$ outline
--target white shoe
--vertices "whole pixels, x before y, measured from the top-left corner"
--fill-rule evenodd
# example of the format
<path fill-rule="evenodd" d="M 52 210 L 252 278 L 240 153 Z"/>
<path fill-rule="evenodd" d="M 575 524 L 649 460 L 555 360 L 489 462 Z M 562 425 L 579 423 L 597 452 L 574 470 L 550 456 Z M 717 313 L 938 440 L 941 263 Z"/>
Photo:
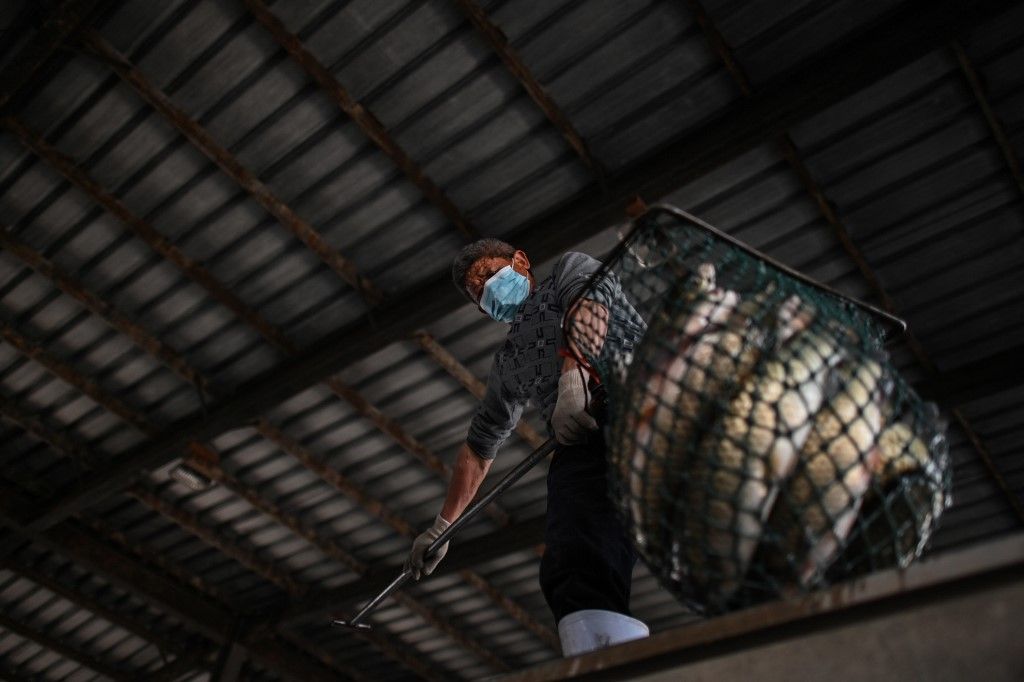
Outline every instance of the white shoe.
<path fill-rule="evenodd" d="M 588 609 L 574 612 L 567 615 L 558 622 L 558 630 L 564 658 L 578 655 L 624 642 L 649 637 L 649 629 L 643 622 L 620 613 L 604 610 Z"/>

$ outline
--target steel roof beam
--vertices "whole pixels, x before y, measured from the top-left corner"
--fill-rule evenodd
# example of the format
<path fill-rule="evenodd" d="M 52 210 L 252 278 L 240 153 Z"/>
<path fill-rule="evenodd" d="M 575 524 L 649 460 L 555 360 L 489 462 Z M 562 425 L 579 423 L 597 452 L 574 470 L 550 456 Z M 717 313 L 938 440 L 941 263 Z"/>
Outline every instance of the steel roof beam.
<path fill-rule="evenodd" d="M 256 551 L 229 540 L 202 522 L 198 516 L 165 499 L 154 493 L 136 486 L 129 492 L 141 502 L 161 514 L 181 528 L 281 589 L 292 599 L 301 598 L 307 591 L 307 586 L 299 583 L 290 575 L 272 562 L 261 559 Z M 366 639 L 384 653 L 421 676 L 430 679 L 436 679 L 436 674 L 432 665 L 406 647 L 400 645 L 387 635 L 377 631 L 372 632 L 358 631 L 358 635 Z M 338 671 L 359 681 L 369 679 L 357 670 L 347 666 L 338 666 Z"/>
<path fill-rule="evenodd" d="M 330 557 L 348 568 L 358 576 L 364 576 L 368 570 L 368 566 L 340 545 L 323 537 L 293 514 L 287 512 L 278 506 L 263 499 L 255 490 L 229 474 L 221 467 L 219 454 L 211 448 L 195 446 L 192 455 L 187 462 L 206 476 L 229 489 L 272 518 L 308 541 Z M 428 624 L 451 637 L 464 648 L 477 654 L 481 659 L 500 669 L 508 667 L 482 645 L 410 594 L 399 592 L 396 596 L 402 605 L 425 620 Z M 383 506 L 371 497 L 368 510 L 376 515 L 384 511 Z"/>
<path fill-rule="evenodd" d="M 32 540 L 105 576 L 124 589 L 156 605 L 194 630 L 221 645 L 228 641 L 237 616 L 213 600 L 202 596 L 174 580 L 168 578 L 98 540 L 80 526 L 66 522 L 41 534 L 27 534 Z M 243 640 L 252 658 L 287 677 L 304 680 L 336 680 L 338 674 L 312 662 L 304 655 L 280 645 L 271 637 L 259 632 L 254 632 Z M 193 584 L 203 582 L 194 576 L 181 576 Z"/>
<path fill-rule="evenodd" d="M 455 3 L 467 17 L 482 37 L 498 55 L 505 67 L 524 89 L 533 101 L 561 134 L 580 159 L 585 164 L 599 184 L 604 185 L 606 177 L 606 172 L 602 165 L 591 153 L 585 141 L 570 121 L 536 78 L 500 28 L 492 22 L 484 10 L 473 0 L 455 0 Z"/>
<path fill-rule="evenodd" d="M 327 380 L 327 385 L 335 395 L 344 400 L 361 415 L 371 421 L 378 430 L 389 437 L 415 458 L 422 462 L 427 468 L 446 482 L 451 478 L 451 469 L 439 456 L 402 428 L 397 422 L 386 415 L 359 393 L 336 378 Z M 497 523 L 502 526 L 508 522 L 508 514 L 501 509 L 499 505 L 493 504 L 484 511 Z"/>
<path fill-rule="evenodd" d="M 957 34 L 1015 4 L 1014 0 L 985 0 L 967 4 L 954 0 L 917 0 L 905 3 L 864 32 L 810 58 L 750 99 L 733 105 L 719 117 L 664 147 L 661 152 L 610 177 L 607 192 L 595 186 L 578 194 L 574 199 L 516 230 L 507 237 L 540 262 L 558 255 L 619 219 L 623 208 L 636 193 L 653 200 L 778 136 L 789 127 L 821 111 L 945 44 Z M 130 485 L 140 470 L 157 467 L 175 458 L 189 439 L 208 439 L 246 423 L 285 400 L 382 347 L 404 338 L 464 304 L 445 273 L 406 296 L 399 296 L 374 312 L 374 325 L 361 320 L 327 336 L 297 358 L 292 358 L 240 387 L 234 395 L 212 406 L 207 413 L 178 421 L 103 473 L 84 479 L 78 488 L 31 515 L 35 527 L 46 527 Z"/>
<path fill-rule="evenodd" d="M 413 335 L 414 339 L 431 359 L 448 373 L 478 400 L 482 400 L 486 389 L 485 384 L 479 379 L 464 365 L 430 334 L 423 330 L 418 330 Z M 534 448 L 540 447 L 546 439 L 524 420 L 520 420 L 515 430 L 527 444 Z"/>
<path fill-rule="evenodd" d="M 883 285 L 880 277 L 853 239 L 838 213 L 837 207 L 827 196 L 803 160 L 798 148 L 788 133 L 782 133 L 776 141 L 781 153 L 795 173 L 843 250 L 856 267 L 864 281 L 879 300 L 885 311 L 898 316 L 898 306 Z M 951 408 L 950 413 L 971 444 L 975 452 L 1021 523 L 1024 524 L 1024 506 L 1011 488 L 986 447 L 961 409 Z M 753 96 L 753 90 L 747 76 L 719 31 L 698 0 L 688 0 L 688 4 L 705 33 L 709 45 L 720 57 L 741 91 L 748 98 Z M 978 99 L 998 143 L 1006 141 L 982 92 L 976 74 L 962 49 L 954 49 L 964 73 Z M 909 328 L 905 331 L 903 339 L 918 363 L 932 379 L 941 382 L 941 373 L 916 335 Z M 1012 171 L 1016 160 L 1011 151 L 1008 161 Z M 1018 166 L 1016 180 L 1020 180 Z"/>
<path fill-rule="evenodd" d="M 517 522 L 481 537 L 461 543 L 450 551 L 431 576 L 448 575 L 517 553 L 532 550 L 542 539 L 546 519 L 544 514 L 527 520 Z M 275 616 L 274 621 L 286 626 L 326 617 L 330 614 L 367 600 L 382 591 L 402 569 L 402 564 L 390 564 L 383 566 L 375 567 L 360 581 L 332 590 L 313 592 L 303 599 L 293 602 L 280 616 Z"/>
<path fill-rule="evenodd" d="M 0 247 L 5 248 L 39 273 L 51 279 L 58 288 L 75 298 L 117 330 L 125 334 L 154 358 L 166 360 L 184 378 L 212 394 L 211 382 L 173 351 L 168 349 L 143 329 L 14 236 L 0 230 Z M 146 505 L 164 515 L 252 570 L 266 577 L 289 593 L 301 592 L 302 588 L 275 567 L 260 560 L 252 553 L 230 543 L 224 544 L 218 536 L 202 526 L 195 518 L 141 487 L 135 485 L 129 492 Z M 444 477 L 451 475 L 443 461 L 361 396 L 358 392 L 332 378 L 327 385 L 339 396 L 346 400 L 361 414 Z M 35 418 L 9 400 L 0 397 L 0 413 L 36 437 L 55 447 L 64 455 L 74 457 L 89 467 L 99 460 L 94 453 L 89 453 L 68 435 L 46 428 L 39 419 Z M 74 386 L 84 389 L 88 383 L 85 377 L 48 355 L 11 330 L 0 330 L 25 353 L 41 360 L 46 367 Z M 427 622 L 454 636 L 489 663 L 503 670 L 508 668 L 484 647 L 465 639 L 465 635 L 409 596 L 407 606 L 424 617 Z M 106 395 L 97 387 L 89 385 L 90 397 L 132 421 L 138 428 L 149 429 L 144 416 Z M 472 584 L 522 620 L 523 610 L 485 584 L 479 576 L 473 576 Z M 284 335 L 278 333 L 273 336 L 283 341 L 285 351 L 296 352 Z M 256 495 L 247 495 L 246 499 L 262 508 L 268 506 Z M 190 446 L 193 453 L 210 449 L 194 441 Z M 507 522 L 507 516 L 495 508 L 492 512 L 499 522 Z M 535 632 L 539 625 L 526 618 L 526 627 Z"/>
<path fill-rule="evenodd" d="M 356 101 L 327 68 L 307 49 L 298 36 L 290 32 L 273 12 L 260 0 L 243 0 L 252 15 L 270 34 L 281 47 L 320 87 L 359 128 L 373 144 L 381 150 L 409 179 L 420 191 L 458 230 L 466 238 L 472 240 L 480 236 L 476 229 L 447 196 L 426 174 L 423 170 L 391 136 L 386 128 L 366 106 Z"/>
<path fill-rule="evenodd" d="M 305 588 L 297 583 L 285 572 L 258 557 L 256 553 L 226 540 L 202 524 L 196 516 L 177 507 L 139 485 L 135 485 L 127 491 L 145 505 L 165 516 L 186 530 L 254 572 L 273 583 L 294 597 L 305 593 Z M 0 336 L 12 343 L 29 357 L 38 361 L 59 377 L 87 393 L 93 400 L 118 414 L 144 432 L 150 432 L 154 430 L 143 415 L 115 399 L 69 366 L 46 353 L 5 325 L 0 325 Z M 419 674 L 429 677 L 432 673 L 429 666 L 411 656 L 400 647 L 391 644 L 385 636 L 376 634 L 369 638 L 376 645 Z M 60 435 L 42 434 L 43 440 L 50 443 L 71 442 L 70 437 L 65 438 Z M 199 579 L 195 576 L 182 576 L 186 582 L 195 584 Z M 67 455 L 84 451 L 83 446 L 73 447 Z M 94 462 L 99 459 L 94 455 L 87 455 L 85 461 Z"/>
<path fill-rule="evenodd" d="M 302 596 L 307 588 L 298 583 L 285 571 L 259 557 L 255 551 L 229 541 L 203 524 L 199 518 L 140 485 L 136 484 L 127 492 L 143 504 L 164 516 L 201 540 L 277 586 L 293 597 Z M 15 338 L 19 348 L 31 358 L 38 359 L 61 378 L 73 385 L 88 389 L 90 397 L 100 404 L 115 407 L 143 431 L 152 429 L 143 415 L 128 408 L 87 380 L 73 369 L 44 353 L 37 347 L 4 326 L 0 330 L 5 339 Z M 411 655 L 405 648 L 392 643 L 386 635 L 375 633 L 366 637 L 383 651 L 422 676 L 430 677 L 433 673 L 430 665 Z M 40 433 L 40 438 L 49 443 L 65 443 L 73 446 L 65 455 L 84 452 L 84 447 L 75 445 L 71 438 L 62 434 Z M 89 462 L 98 461 L 97 455 L 89 454 L 84 459 Z M 193 452 L 204 447 L 196 443 L 191 443 Z M 359 677 L 355 671 L 342 671 L 351 676 Z M 195 582 L 195 576 L 186 576 L 187 582 Z"/>
<path fill-rule="evenodd" d="M 179 657 L 155 671 L 146 675 L 147 682 L 174 682 L 181 679 L 187 674 L 196 671 L 209 671 L 211 666 L 207 663 L 199 664 L 193 659 L 185 657 Z"/>
<path fill-rule="evenodd" d="M 137 679 L 141 671 L 130 671 L 119 668 L 94 656 L 79 650 L 59 640 L 39 632 L 17 621 L 4 613 L 0 615 L 0 627 L 21 637 L 34 642 L 45 649 L 52 651 L 64 658 L 70 660 L 112 679 L 125 682 L 130 682 Z"/>
<path fill-rule="evenodd" d="M 374 306 L 383 300 L 383 294 L 368 278 L 360 274 L 353 263 L 327 242 L 324 236 L 299 216 L 266 185 L 223 146 L 216 142 L 207 130 L 175 105 L 167 95 L 150 83 L 134 64 L 114 48 L 93 29 L 81 31 L 81 39 L 84 46 L 137 92 L 141 98 L 161 114 L 199 150 L 247 192 L 269 213 L 360 294 L 369 305 Z"/>
<path fill-rule="evenodd" d="M 0 247 L 15 256 L 34 271 L 47 278 L 59 289 L 105 321 L 110 326 L 126 336 L 149 355 L 161 362 L 181 378 L 198 389 L 209 393 L 208 382 L 177 350 L 158 339 L 140 325 L 109 303 L 85 288 L 83 284 L 37 251 L 0 226 Z"/>
<path fill-rule="evenodd" d="M 4 321 L 0 320 L 0 337 L 28 358 L 43 366 L 54 375 L 77 389 L 103 407 L 143 433 L 153 437 L 159 430 L 151 424 L 142 413 L 105 391 L 95 382 L 40 346 Z"/>
<path fill-rule="evenodd" d="M 65 432 L 56 430 L 50 427 L 42 421 L 37 412 L 32 412 L 7 397 L 0 396 L 0 415 L 7 419 L 34 437 L 44 442 L 85 468 L 91 468 L 97 461 L 94 454 L 73 440 L 71 436 Z"/>
<path fill-rule="evenodd" d="M 228 640 L 236 615 L 215 602 L 198 594 L 185 585 L 158 572 L 99 540 L 82 525 L 66 521 L 41 533 L 14 531 L 22 537 L 103 576 L 119 587 L 157 606 L 192 630 L 221 645 Z M 337 675 L 313 663 L 303 655 L 282 646 L 272 639 L 255 632 L 244 640 L 254 660 L 285 675 L 301 680 L 316 680 L 326 682 L 337 679 Z M 15 490 L 3 489 L 0 493 L 0 519 L 7 506 L 7 500 L 18 495 Z M 187 582 L 202 583 L 197 577 L 182 576 Z"/>
<path fill-rule="evenodd" d="M 992 106 L 985 86 L 972 61 L 961 44 L 954 40 L 951 47 L 963 75 L 975 98 L 976 102 L 981 110 L 994 140 L 1020 193 L 1024 196 L 1024 174 L 1021 169 L 1021 163 L 1006 133 L 1004 126 Z"/>
<path fill-rule="evenodd" d="M 93 201 L 121 222 L 127 229 L 199 286 L 206 290 L 213 298 L 280 348 L 288 345 L 281 333 L 260 314 L 243 301 L 201 264 L 190 258 L 151 225 L 133 212 L 71 159 L 46 142 L 41 135 L 22 121 L 12 116 L 7 116 L 2 119 L 2 124 L 29 149 L 46 161 L 69 182 L 79 188 Z"/>
<path fill-rule="evenodd" d="M 195 648 L 169 639 L 158 639 L 152 629 L 142 622 L 106 606 L 97 600 L 82 593 L 61 582 L 55 577 L 45 574 L 39 569 L 25 566 L 8 557 L 1 557 L 0 568 L 14 572 L 31 582 L 85 609 L 91 613 L 142 639 L 150 642 L 162 651 L 168 651 L 180 660 L 186 660 L 193 669 L 209 668 L 209 663 L 195 653 Z"/>
<path fill-rule="evenodd" d="M 307 450 L 276 427 L 262 419 L 257 427 L 262 434 L 286 453 L 294 457 L 310 471 L 352 500 L 369 514 L 382 520 L 397 533 L 410 541 L 419 533 L 412 524 L 336 470 L 316 458 Z M 461 579 L 487 596 L 521 625 L 556 651 L 560 651 L 556 634 L 530 615 L 527 611 L 513 600 L 503 594 L 481 575 L 468 569 L 463 569 L 459 573 Z M 508 527 L 508 517 L 503 515 L 501 526 Z M 367 574 L 365 568 L 360 573 Z M 506 667 L 499 661 L 501 667 Z"/>

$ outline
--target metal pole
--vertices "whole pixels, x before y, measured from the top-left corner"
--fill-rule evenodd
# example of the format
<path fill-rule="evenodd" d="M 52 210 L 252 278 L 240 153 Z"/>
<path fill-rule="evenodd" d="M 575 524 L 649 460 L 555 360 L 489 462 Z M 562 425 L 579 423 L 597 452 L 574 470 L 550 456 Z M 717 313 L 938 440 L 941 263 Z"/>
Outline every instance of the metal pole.
<path fill-rule="evenodd" d="M 484 508 L 521 478 L 527 472 L 548 456 L 557 444 L 552 437 L 525 458 L 487 493 L 469 506 L 427 549 L 425 556 L 430 557 L 456 533 L 476 516 Z M 362 629 L 370 629 L 369 625 L 362 622 L 387 597 L 406 583 L 412 576 L 411 569 L 405 569 L 386 587 L 359 611 L 355 617 L 347 621 L 339 619 L 332 621 L 333 625 Z"/>

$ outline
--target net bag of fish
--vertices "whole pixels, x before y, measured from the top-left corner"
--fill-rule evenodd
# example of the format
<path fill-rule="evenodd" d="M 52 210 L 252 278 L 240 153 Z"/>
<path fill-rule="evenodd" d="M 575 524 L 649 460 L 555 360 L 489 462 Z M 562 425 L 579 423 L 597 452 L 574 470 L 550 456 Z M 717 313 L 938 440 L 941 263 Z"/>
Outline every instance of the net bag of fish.
<path fill-rule="evenodd" d="M 655 206 L 644 215 L 587 286 L 564 323 L 567 343 L 606 389 L 610 493 L 643 560 L 661 583 L 687 605 L 712 615 L 812 589 L 886 567 L 904 567 L 921 554 L 950 500 L 951 471 L 944 423 L 934 405 L 924 402 L 898 374 L 884 347 L 885 324 L 869 306 L 847 299 L 772 260 L 678 209 Z"/>

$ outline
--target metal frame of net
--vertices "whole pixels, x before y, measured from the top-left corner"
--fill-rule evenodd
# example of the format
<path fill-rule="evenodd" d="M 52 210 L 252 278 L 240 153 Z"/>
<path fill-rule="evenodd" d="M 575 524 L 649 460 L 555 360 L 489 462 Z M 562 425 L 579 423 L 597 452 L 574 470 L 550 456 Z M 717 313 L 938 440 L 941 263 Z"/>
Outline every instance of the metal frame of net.
<path fill-rule="evenodd" d="M 684 602 L 708 613 L 719 613 L 893 565 L 905 566 L 920 554 L 950 500 L 951 472 L 944 423 L 934 405 L 923 402 L 898 374 L 885 351 L 882 321 L 903 331 L 905 324 L 880 310 L 845 297 L 772 260 L 677 208 L 657 205 L 646 212 L 590 282 L 566 318 L 564 333 L 570 346 L 597 375 L 607 390 L 606 435 L 612 496 L 642 558 L 664 586 Z"/>

